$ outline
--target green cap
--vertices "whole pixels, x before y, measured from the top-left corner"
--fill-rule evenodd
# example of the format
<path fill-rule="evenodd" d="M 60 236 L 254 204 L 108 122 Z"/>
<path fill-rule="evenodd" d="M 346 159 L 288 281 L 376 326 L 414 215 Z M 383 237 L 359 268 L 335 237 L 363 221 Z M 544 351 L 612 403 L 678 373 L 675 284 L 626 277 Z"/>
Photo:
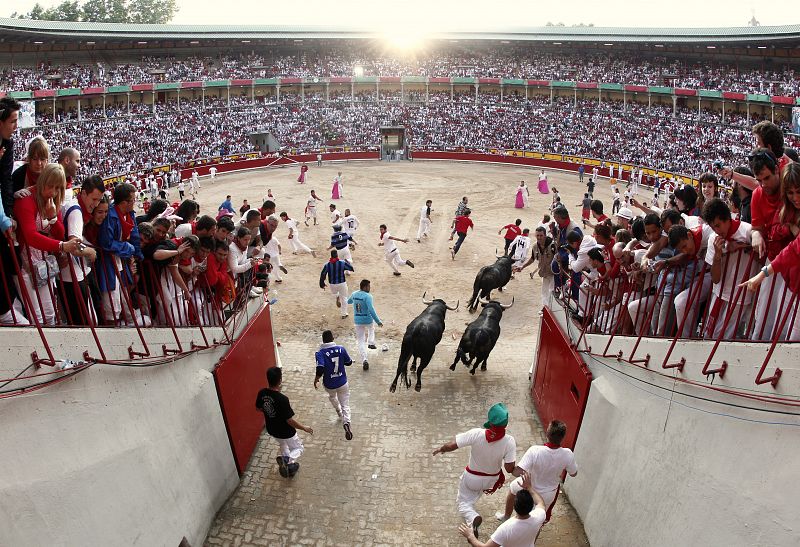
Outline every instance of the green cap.
<path fill-rule="evenodd" d="M 483 427 L 488 428 L 492 426 L 506 426 L 508 422 L 508 411 L 506 407 L 503 403 L 497 403 L 490 408 L 488 412 L 488 420 Z"/>

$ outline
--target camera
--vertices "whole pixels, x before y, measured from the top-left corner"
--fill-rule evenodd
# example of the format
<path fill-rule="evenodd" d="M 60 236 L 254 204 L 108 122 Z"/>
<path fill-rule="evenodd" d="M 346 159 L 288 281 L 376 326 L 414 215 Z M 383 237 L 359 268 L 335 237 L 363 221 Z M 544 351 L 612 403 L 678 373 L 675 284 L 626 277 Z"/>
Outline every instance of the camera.
<path fill-rule="evenodd" d="M 718 170 L 720 170 L 724 168 L 724 163 L 720 160 L 715 160 L 713 163 L 713 167 Z"/>

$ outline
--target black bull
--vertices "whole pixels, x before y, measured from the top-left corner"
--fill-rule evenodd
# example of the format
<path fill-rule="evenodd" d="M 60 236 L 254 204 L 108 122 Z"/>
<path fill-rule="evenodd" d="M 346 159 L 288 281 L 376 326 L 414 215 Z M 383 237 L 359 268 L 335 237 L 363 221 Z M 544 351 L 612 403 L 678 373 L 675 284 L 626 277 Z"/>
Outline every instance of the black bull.
<path fill-rule="evenodd" d="M 453 364 L 450 366 L 450 370 L 455 370 L 456 364 L 460 359 L 467 367 L 474 362 L 470 373 L 474 375 L 476 369 L 480 364 L 482 372 L 486 370 L 487 360 L 500 335 L 500 321 L 504 311 L 512 306 L 514 302 L 514 298 L 507 306 L 495 300 L 491 301 L 480 300 L 483 309 L 478 317 L 468 325 L 460 341 Z"/>
<path fill-rule="evenodd" d="M 473 293 L 468 304 L 468 310 L 472 313 L 477 307 L 479 298 L 487 299 L 491 298 L 491 292 L 495 289 L 502 291 L 503 287 L 510 281 L 512 274 L 512 267 L 513 261 L 509 256 L 498 256 L 496 262 L 492 265 L 482 267 L 476 276 L 473 287 Z"/>
<path fill-rule="evenodd" d="M 414 389 L 419 392 L 421 388 L 421 374 L 432 358 L 436 346 L 441 340 L 445 327 L 445 316 L 447 310 L 456 310 L 459 306 L 450 307 L 441 299 L 425 300 L 425 294 L 423 294 L 423 303 L 427 304 L 427 308 L 409 324 L 403 337 L 396 375 L 390 387 L 390 392 L 395 393 L 398 380 L 401 377 L 408 390 L 411 385 L 408 375 L 408 362 L 413 358 L 411 372 L 416 371 L 417 381 Z M 421 361 L 417 369 L 417 359 Z"/>

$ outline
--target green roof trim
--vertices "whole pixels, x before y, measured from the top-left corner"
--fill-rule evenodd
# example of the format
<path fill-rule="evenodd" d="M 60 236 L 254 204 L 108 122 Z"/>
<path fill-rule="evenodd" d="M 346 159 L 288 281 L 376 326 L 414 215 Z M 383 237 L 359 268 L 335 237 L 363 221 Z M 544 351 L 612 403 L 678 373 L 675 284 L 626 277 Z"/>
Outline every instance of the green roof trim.
<path fill-rule="evenodd" d="M 254 80 L 254 85 L 276 85 L 278 82 L 277 78 L 258 78 Z"/>
<path fill-rule="evenodd" d="M 362 76 L 358 77 L 354 77 L 352 81 L 355 84 L 374 84 L 378 82 L 378 77 L 374 76 Z"/>
<path fill-rule="evenodd" d="M 110 86 L 106 89 L 107 93 L 127 93 L 131 91 L 131 87 L 126 85 L 121 85 L 117 86 Z"/>
<path fill-rule="evenodd" d="M 624 87 L 623 84 L 611 83 L 599 83 L 599 89 L 605 91 L 624 91 Z"/>
<path fill-rule="evenodd" d="M 209 81 L 205 82 L 205 87 L 226 87 L 230 86 L 230 80 L 212 80 L 214 81 Z"/>
<path fill-rule="evenodd" d="M 156 83 L 154 88 L 156 91 L 171 90 L 177 90 L 180 86 L 180 82 L 168 82 L 164 83 Z"/>
<path fill-rule="evenodd" d="M 657 86 L 648 86 L 648 92 L 656 94 L 673 95 L 673 87 Z"/>
<path fill-rule="evenodd" d="M 572 81 L 550 81 L 551 87 L 564 88 L 575 88 L 576 86 L 576 82 Z"/>
<path fill-rule="evenodd" d="M 509 79 L 505 78 L 501 80 L 501 84 L 504 85 L 516 85 L 523 86 L 527 84 L 526 80 L 522 79 Z"/>
<path fill-rule="evenodd" d="M 451 84 L 456 85 L 473 85 L 477 83 L 477 78 L 471 77 L 452 77 L 451 80 Z"/>
<path fill-rule="evenodd" d="M 699 96 L 702 98 L 711 98 L 722 99 L 722 91 L 701 89 L 699 91 Z"/>
<path fill-rule="evenodd" d="M 746 94 L 746 100 L 750 102 L 764 103 L 771 104 L 771 98 L 769 95 L 761 94 Z"/>
<path fill-rule="evenodd" d="M 18 99 L 29 99 L 33 98 L 33 91 L 14 91 L 12 92 L 8 92 L 7 96 L 11 98 Z"/>
<path fill-rule="evenodd" d="M 78 96 L 82 94 L 81 88 L 65 88 L 63 89 L 59 89 L 55 92 L 57 97 Z"/>
<path fill-rule="evenodd" d="M 427 82 L 427 78 L 423 76 L 404 76 L 400 79 L 402 83 L 425 83 Z"/>

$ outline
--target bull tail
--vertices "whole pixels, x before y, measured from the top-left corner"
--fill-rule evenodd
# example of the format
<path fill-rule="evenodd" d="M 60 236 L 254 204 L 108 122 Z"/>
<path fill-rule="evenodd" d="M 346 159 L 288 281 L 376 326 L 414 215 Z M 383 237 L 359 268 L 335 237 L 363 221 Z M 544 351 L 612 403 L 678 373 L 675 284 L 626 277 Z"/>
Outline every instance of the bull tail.
<path fill-rule="evenodd" d="M 408 390 L 411 386 L 411 382 L 408 378 L 408 365 L 410 360 L 413 355 L 413 345 L 411 339 L 404 339 L 401 348 L 401 352 L 398 361 L 398 365 L 396 375 L 393 382 L 390 387 L 390 392 L 395 392 L 398 380 L 400 378 Z"/>
<path fill-rule="evenodd" d="M 478 296 L 481 289 L 480 284 L 480 277 L 481 279 L 480 272 L 474 281 L 473 288 L 473 293 L 468 303 L 468 310 L 474 310 L 476 307 Z"/>

